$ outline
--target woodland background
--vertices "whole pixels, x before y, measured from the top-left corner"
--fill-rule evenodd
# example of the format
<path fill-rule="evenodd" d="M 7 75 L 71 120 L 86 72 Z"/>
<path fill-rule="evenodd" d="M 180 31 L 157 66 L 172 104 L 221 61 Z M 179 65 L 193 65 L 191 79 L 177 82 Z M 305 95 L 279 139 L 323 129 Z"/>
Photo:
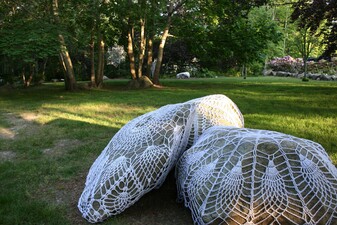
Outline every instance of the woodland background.
<path fill-rule="evenodd" d="M 336 38 L 337 28 L 337 4 L 335 0 L 325 1 L 320 0 L 306 1 L 256 0 L 252 1 L 228 0 L 215 1 L 205 0 L 121 0 L 2 0 L 0 6 L 0 83 L 26 86 L 52 80 L 64 80 L 66 90 L 76 90 L 76 81 L 89 80 L 91 87 L 102 87 L 104 75 L 110 78 L 129 78 L 137 80 L 146 74 L 156 85 L 160 83 L 159 79 L 183 71 L 189 71 L 194 77 L 236 76 L 261 75 L 270 60 L 276 57 L 290 56 L 294 58 L 302 58 L 305 65 L 308 59 L 319 61 L 321 59 L 329 60 L 336 54 L 337 44 Z"/>

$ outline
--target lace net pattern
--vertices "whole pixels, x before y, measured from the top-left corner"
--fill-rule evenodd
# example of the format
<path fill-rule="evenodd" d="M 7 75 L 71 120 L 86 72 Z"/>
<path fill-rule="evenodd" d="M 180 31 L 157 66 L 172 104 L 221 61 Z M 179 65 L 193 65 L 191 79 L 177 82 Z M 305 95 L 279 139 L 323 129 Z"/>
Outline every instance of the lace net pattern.
<path fill-rule="evenodd" d="M 196 224 L 265 225 L 287 224 L 302 225 L 337 225 L 337 170 L 321 145 L 311 141 L 272 131 L 216 126 L 207 130 L 189 150 L 185 151 L 179 160 L 176 169 L 177 184 L 179 197 L 192 212 L 193 219 Z"/>
<path fill-rule="evenodd" d="M 136 118 L 131 121 L 119 130 L 93 164 L 88 174 L 84 190 L 79 200 L 78 207 L 82 214 L 82 216 L 92 223 L 101 221 L 112 215 L 118 214 L 134 203 L 142 196 L 154 188 L 158 188 L 163 182 L 170 170 L 176 163 L 183 151 L 190 147 L 206 129 L 215 125 L 219 125 L 243 127 L 244 123 L 242 114 L 237 107 L 230 99 L 223 95 L 211 95 L 205 97 L 192 100 L 184 103 L 164 106 L 159 109 Z"/>

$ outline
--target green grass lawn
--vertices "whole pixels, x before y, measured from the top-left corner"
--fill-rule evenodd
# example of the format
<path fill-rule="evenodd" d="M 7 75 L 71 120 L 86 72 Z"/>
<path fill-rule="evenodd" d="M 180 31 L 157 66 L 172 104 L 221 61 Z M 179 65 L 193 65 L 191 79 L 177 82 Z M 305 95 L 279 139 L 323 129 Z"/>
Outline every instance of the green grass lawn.
<path fill-rule="evenodd" d="M 246 79 L 232 78 L 177 80 L 173 79 L 162 80 L 163 87 L 144 90 L 126 90 L 127 80 L 113 80 L 105 83 L 105 88 L 100 90 L 82 90 L 71 93 L 65 92 L 63 84 L 53 83 L 25 89 L 11 90 L 0 88 L 0 224 L 12 225 L 19 224 L 88 224 L 81 217 L 77 209 L 77 201 L 83 189 L 86 176 L 90 166 L 116 132 L 131 119 L 167 104 L 176 103 L 211 94 L 225 94 L 237 104 L 244 116 L 246 127 L 251 128 L 274 130 L 312 140 L 323 145 L 333 161 L 337 166 L 337 82 L 312 81 L 308 82 L 290 78 L 260 77 Z M 129 225 L 138 224 L 188 225 L 192 223 L 191 214 L 182 204 L 176 203 L 176 194 L 174 176 L 172 172 L 162 187 L 144 196 L 141 200 L 122 214 L 103 222 L 108 225 L 117 224 Z"/>

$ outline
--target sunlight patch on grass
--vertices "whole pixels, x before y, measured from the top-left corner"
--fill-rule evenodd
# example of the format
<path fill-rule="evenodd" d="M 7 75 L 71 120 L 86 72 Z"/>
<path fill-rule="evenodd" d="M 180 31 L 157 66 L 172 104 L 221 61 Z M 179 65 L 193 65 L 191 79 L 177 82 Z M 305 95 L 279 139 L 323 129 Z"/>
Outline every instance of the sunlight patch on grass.
<path fill-rule="evenodd" d="M 59 119 L 78 121 L 98 125 L 109 127 L 119 128 L 133 118 L 137 116 L 145 113 L 149 111 L 154 110 L 154 108 L 145 108 L 126 105 L 122 105 L 102 103 L 82 103 L 77 105 L 59 104 L 58 105 L 52 104 L 44 104 L 39 111 L 44 115 L 40 117 L 38 121 L 43 124 L 51 123 L 53 121 Z"/>
<path fill-rule="evenodd" d="M 0 139 L 13 139 L 15 137 L 15 133 L 11 130 L 8 128 L 0 127 Z"/>

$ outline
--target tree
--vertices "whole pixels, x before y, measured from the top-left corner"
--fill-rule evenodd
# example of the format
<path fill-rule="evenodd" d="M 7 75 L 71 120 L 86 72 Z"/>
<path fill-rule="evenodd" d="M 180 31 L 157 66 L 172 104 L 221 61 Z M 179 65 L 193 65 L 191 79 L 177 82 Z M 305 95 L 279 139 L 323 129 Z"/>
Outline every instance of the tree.
<path fill-rule="evenodd" d="M 158 55 L 154 72 L 153 76 L 153 80 L 154 84 L 159 84 L 159 75 L 163 59 L 164 47 L 165 47 L 166 39 L 168 38 L 170 29 L 172 24 L 172 18 L 174 14 L 175 13 L 183 6 L 185 2 L 184 0 L 179 0 L 181 1 L 168 1 L 167 6 L 166 18 L 166 22 L 165 27 L 162 34 L 159 47 L 158 50 Z"/>
<path fill-rule="evenodd" d="M 146 75 L 150 77 L 153 61 L 156 60 L 154 73 L 153 76 L 153 81 L 155 84 L 159 84 L 159 75 L 163 59 L 164 49 L 166 41 L 169 36 L 169 31 L 172 24 L 172 18 L 180 7 L 181 8 L 185 1 L 175 1 L 169 0 L 165 1 L 143 0 L 135 1 L 131 0 L 116 3 L 115 12 L 118 16 L 120 23 L 124 23 L 126 28 L 127 43 L 126 44 L 130 67 L 131 79 L 136 80 L 142 78 L 144 65 L 146 64 Z M 157 58 L 154 60 L 153 51 L 153 42 L 155 38 L 160 40 L 157 53 Z M 146 57 L 147 61 L 145 62 Z"/>
<path fill-rule="evenodd" d="M 128 0 L 126 1 L 122 1 L 116 2 L 116 7 L 113 7 L 111 11 L 116 17 L 112 19 L 119 21 L 120 29 L 125 31 L 126 38 L 127 53 L 129 61 L 131 78 L 134 80 L 140 79 L 143 75 L 143 68 L 146 50 L 146 46 L 148 35 L 148 31 L 152 29 L 152 23 L 148 23 L 149 18 L 153 17 L 155 13 L 153 9 L 160 4 L 154 1 L 141 0 L 137 1 Z"/>
<path fill-rule="evenodd" d="M 98 52 L 97 67 L 97 71 L 94 77 L 95 77 L 95 84 L 92 83 L 93 86 L 98 87 L 102 87 L 103 83 L 104 69 L 105 59 L 105 43 L 104 36 L 101 29 L 101 22 L 100 7 L 102 6 L 98 5 L 96 11 L 97 9 L 96 27 L 92 29 L 94 30 L 92 31 L 93 33 L 96 29 L 97 36 Z M 92 65 L 90 66 L 94 67 L 94 54 L 91 54 L 92 61 Z M 94 1 L 98 4 L 99 4 L 99 1 Z M 93 42 L 91 42 L 91 45 L 93 45 Z M 94 69 L 91 70 L 94 71 Z M 93 74 L 90 75 L 93 76 Z"/>
<path fill-rule="evenodd" d="M 60 60 L 65 76 L 65 89 L 71 91 L 75 90 L 76 88 L 76 82 L 72 61 L 70 57 L 64 37 L 61 30 L 59 29 L 57 30 L 58 34 L 58 38 L 60 46 L 59 54 Z M 55 23 L 58 28 L 61 24 L 60 21 L 58 0 L 53 0 L 52 3 L 52 11 Z"/>
<path fill-rule="evenodd" d="M 4 1 L 0 3 L 1 12 L 0 23 L 0 53 L 2 57 L 7 63 L 4 64 L 4 73 L 9 73 L 5 78 L 8 82 L 12 82 L 16 80 L 16 73 L 21 75 L 24 86 L 29 86 L 34 79 L 38 82 L 44 79 L 44 73 L 48 59 L 48 58 L 56 56 L 59 48 L 57 40 L 56 26 L 50 22 L 50 14 L 48 14 L 48 5 L 44 4 L 38 4 L 38 1 L 30 2 L 23 0 L 19 1 Z"/>
<path fill-rule="evenodd" d="M 297 39 L 296 47 L 297 47 L 300 53 L 303 60 L 304 80 L 305 80 L 307 76 L 308 66 L 307 67 L 308 60 L 315 47 L 319 46 L 318 39 L 317 35 L 312 35 L 312 32 L 311 32 L 309 27 L 298 27 L 298 31 L 295 35 Z"/>
<path fill-rule="evenodd" d="M 292 6 L 295 2 L 292 0 L 286 2 L 279 0 L 274 0 L 268 4 L 267 9 L 271 12 L 272 16 L 272 20 L 276 22 L 278 27 L 282 34 L 282 41 L 278 43 L 271 45 L 268 50 L 268 54 L 271 56 L 283 57 L 288 55 L 296 58 L 303 57 L 303 48 L 302 48 L 304 40 L 309 40 L 311 48 L 310 53 L 311 57 L 317 57 L 322 54 L 323 50 L 323 45 L 317 43 L 323 43 L 320 35 L 318 30 L 313 36 L 311 31 L 305 32 L 305 30 L 311 29 L 307 27 L 300 27 L 297 22 L 292 21 L 291 16 L 293 12 Z M 304 33 L 308 33 L 307 34 L 305 39 L 303 37 Z"/>
<path fill-rule="evenodd" d="M 25 0 L 17 0 L 15 1 L 0 1 L 0 32 L 7 30 L 6 37 L 0 40 L 3 44 L 7 40 L 16 41 L 15 46 L 24 46 L 18 49 L 22 52 L 30 47 L 31 51 L 35 49 L 40 52 L 33 54 L 39 56 L 48 52 L 48 57 L 54 57 L 56 52 L 51 55 L 50 50 L 53 46 L 57 50 L 59 58 L 60 64 L 52 65 L 55 72 L 59 67 L 64 70 L 65 86 L 67 90 L 73 90 L 76 85 L 76 81 L 75 77 L 87 72 L 82 69 L 88 67 L 91 71 L 92 86 L 102 87 L 105 61 L 105 42 L 113 43 L 117 40 L 116 35 L 115 24 L 110 23 L 114 15 L 110 15 L 109 9 L 114 5 L 114 1 L 102 0 L 72 0 L 66 1 L 52 0 L 35 0 L 31 1 Z M 0 48 L 1 58 L 5 62 L 17 60 L 13 58 L 13 54 L 19 50 L 12 51 L 11 55 L 9 54 L 4 55 Z M 27 27 L 26 33 L 20 32 L 21 27 L 17 24 L 21 24 L 23 28 Z M 4 44 L 4 48 L 8 53 L 11 48 Z M 15 33 L 21 34 L 14 39 L 12 38 Z M 22 44 L 34 39 L 30 43 L 30 45 Z M 45 59 L 37 58 L 38 61 L 48 61 Z M 25 54 L 25 57 L 31 56 L 32 54 Z M 30 67 L 36 67 L 28 65 L 26 71 Z M 45 44 L 40 48 L 39 46 Z"/>
<path fill-rule="evenodd" d="M 277 42 L 280 37 L 280 32 L 278 32 L 275 22 L 264 18 L 271 17 L 265 9 L 257 9 L 266 1 L 199 1 L 199 6 L 189 6 L 193 13 L 187 13 L 183 15 L 184 24 L 179 27 L 179 36 L 183 38 L 190 46 L 194 54 L 200 58 L 201 65 L 205 67 L 223 70 L 235 67 L 246 67 L 250 62 L 259 61 L 263 62 L 264 52 L 268 46 L 268 42 Z"/>
<path fill-rule="evenodd" d="M 313 34 L 318 31 L 318 33 L 324 35 L 324 42 L 326 45 L 325 51 L 322 56 L 330 56 L 337 52 L 337 1 L 333 0 L 326 1 L 318 0 L 308 1 L 300 0 L 294 4 L 294 10 L 292 14 L 292 18 L 294 21 L 297 20 L 299 21 L 299 27 L 310 30 L 311 34 Z"/>
<path fill-rule="evenodd" d="M 282 41 L 278 43 L 272 45 L 269 49 L 269 54 L 272 56 L 283 56 L 288 55 L 297 56 L 298 54 L 297 49 L 293 48 L 294 39 L 294 35 L 297 31 L 297 25 L 291 22 L 291 15 L 292 11 L 291 2 L 285 2 L 281 0 L 274 0 L 267 4 L 266 8 L 271 14 L 271 19 L 277 23 L 279 30 L 282 34 Z"/>
<path fill-rule="evenodd" d="M 20 21 L 5 28 L 0 31 L 1 38 L 0 41 L 0 48 L 3 55 L 16 62 L 11 65 L 12 67 L 21 71 L 21 75 L 24 86 L 28 87 L 32 82 L 33 78 L 39 73 L 39 62 L 43 61 L 44 67 L 47 62 L 48 57 L 57 55 L 59 47 L 56 37 L 55 26 L 46 22 L 38 20 L 39 21 L 26 21 L 23 25 Z M 40 29 L 42 25 L 44 29 Z M 39 78 L 43 80 L 43 77 Z"/>
<path fill-rule="evenodd" d="M 116 18 L 116 11 L 122 2 L 110 0 L 72 0 L 63 2 L 63 6 L 62 10 L 63 14 L 63 20 L 68 33 L 71 38 L 69 37 L 72 54 L 77 57 L 77 62 L 87 69 L 86 75 L 89 75 L 90 82 L 90 86 L 99 88 L 103 86 L 103 77 L 105 72 L 106 58 L 106 49 L 119 41 L 117 37 L 121 35 L 120 28 L 120 24 L 124 24 L 124 17 Z"/>

